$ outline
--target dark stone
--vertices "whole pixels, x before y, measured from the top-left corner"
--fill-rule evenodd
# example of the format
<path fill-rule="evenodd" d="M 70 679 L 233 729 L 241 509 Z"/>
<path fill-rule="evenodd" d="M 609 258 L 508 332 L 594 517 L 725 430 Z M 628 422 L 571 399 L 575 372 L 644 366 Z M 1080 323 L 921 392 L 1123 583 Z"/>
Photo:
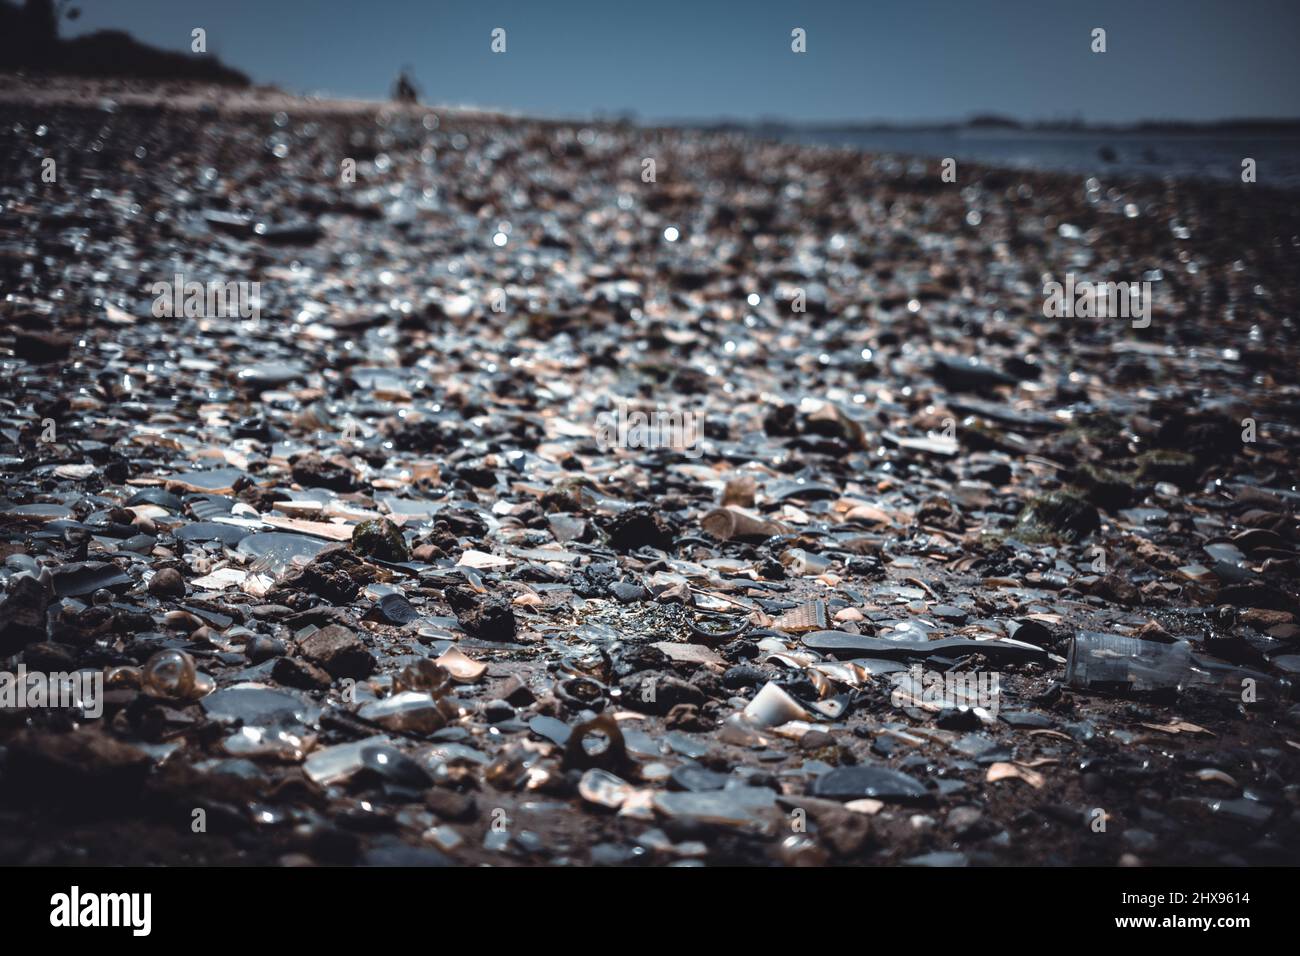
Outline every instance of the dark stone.
<path fill-rule="evenodd" d="M 28 643 L 42 640 L 46 635 L 46 613 L 50 595 L 47 586 L 31 575 L 24 575 L 11 580 L 11 589 L 0 601 L 0 653 L 8 654 L 20 649 Z"/>
<path fill-rule="evenodd" d="M 1127 506 L 1132 502 L 1135 493 L 1132 480 L 1117 472 L 1089 463 L 1082 463 L 1075 469 L 1074 478 L 1077 485 L 1085 491 L 1088 500 L 1100 507 L 1110 511 L 1116 511 Z"/>
<path fill-rule="evenodd" d="M 865 814 L 849 810 L 836 801 L 802 796 L 784 796 L 778 798 L 778 803 L 788 811 L 803 810 L 815 825 L 815 833 L 819 842 L 823 844 L 837 857 L 844 858 L 855 856 L 866 848 L 871 836 L 871 818 Z"/>
<path fill-rule="evenodd" d="M 636 506 L 616 516 L 606 524 L 605 529 L 608 535 L 610 547 L 619 552 L 628 552 L 648 547 L 671 552 L 675 534 L 666 519 L 657 511 L 647 506 Z"/>
<path fill-rule="evenodd" d="M 496 724 L 512 719 L 515 715 L 515 710 L 507 701 L 499 699 L 486 701 L 483 706 L 483 716 L 489 723 Z"/>
<path fill-rule="evenodd" d="M 23 652 L 23 662 L 29 670 L 52 672 L 65 672 L 73 670 L 76 664 L 76 648 L 70 645 L 54 642 L 38 642 L 27 645 Z"/>
<path fill-rule="evenodd" d="M 272 659 L 282 657 L 287 651 L 284 642 L 276 638 L 259 635 L 248 640 L 245 645 L 245 654 L 253 664 L 259 664 Z"/>
<path fill-rule="evenodd" d="M 711 727 L 710 723 L 702 718 L 698 706 L 690 703 L 681 703 L 673 706 L 665 717 L 665 727 L 671 730 L 678 730 L 692 732 L 706 731 Z"/>
<path fill-rule="evenodd" d="M 328 864 L 346 865 L 355 863 L 361 849 L 361 837 L 331 824 L 326 824 L 311 828 L 307 836 L 307 851 L 315 859 Z"/>
<path fill-rule="evenodd" d="M 14 356 L 36 364 L 55 362 L 68 357 L 73 344 L 72 336 L 54 331 L 47 331 L 23 329 L 14 329 Z"/>
<path fill-rule="evenodd" d="M 876 765 L 854 765 L 834 769 L 817 778 L 813 784 L 811 792 L 814 796 L 840 800 L 867 798 L 906 803 L 924 802 L 931 797 L 923 785 L 912 777 L 887 767 Z"/>
<path fill-rule="evenodd" d="M 620 603 L 634 603 L 646 600 L 649 596 L 648 591 L 639 584 L 628 582 L 618 582 L 610 586 L 610 592 Z"/>
<path fill-rule="evenodd" d="M 172 597 L 183 596 L 185 592 L 185 582 L 180 572 L 173 568 L 166 567 L 157 570 L 149 582 L 148 588 L 149 593 L 157 597 Z"/>
<path fill-rule="evenodd" d="M 751 686 L 756 686 L 766 682 L 769 678 L 768 674 L 759 668 L 751 665 L 737 665 L 726 670 L 722 676 L 722 686 L 728 689 L 738 689 Z"/>
<path fill-rule="evenodd" d="M 672 676 L 653 676 L 635 672 L 620 680 L 621 700 L 622 705 L 639 712 L 665 716 L 675 707 L 681 704 L 690 704 L 698 707 L 703 705 L 707 699 L 704 693 L 695 685 Z"/>
<path fill-rule="evenodd" d="M 981 462 L 970 465 L 967 475 L 971 480 L 987 482 L 995 486 L 1005 485 L 1010 482 L 1012 475 L 1012 470 L 1009 464 L 1002 462 Z"/>
<path fill-rule="evenodd" d="M 1015 378 L 981 363 L 976 358 L 940 358 L 935 361 L 932 371 L 936 380 L 947 389 L 954 391 L 966 391 L 979 392 L 988 390 L 1001 385 L 1013 385 L 1017 382 Z"/>
<path fill-rule="evenodd" d="M 373 655 L 351 630 L 340 625 L 332 624 L 318 630 L 299 642 L 299 651 L 308 661 L 321 667 L 333 677 L 361 679 L 371 675 L 376 663 Z"/>
<path fill-rule="evenodd" d="M 399 626 L 407 624 L 419 617 L 419 613 L 402 594 L 391 593 L 383 596 L 377 604 L 378 613 L 380 618 L 388 623 Z"/>
<path fill-rule="evenodd" d="M 386 782 L 399 786 L 423 790 L 433 785 L 433 780 L 425 769 L 395 747 L 384 745 L 362 748 L 360 755 L 362 767 Z"/>
<path fill-rule="evenodd" d="M 361 522 L 354 527 L 351 541 L 352 547 L 356 554 L 391 562 L 405 562 L 410 560 L 410 553 L 400 529 L 385 517 Z"/>
<path fill-rule="evenodd" d="M 477 818 L 478 810 L 476 800 L 472 794 L 436 787 L 425 795 L 425 805 L 441 819 L 456 822 L 470 822 Z"/>
<path fill-rule="evenodd" d="M 124 505 L 128 507 L 143 504 L 152 504 L 177 514 L 183 510 L 183 502 L 178 496 L 160 487 L 144 488 L 126 500 Z"/>
<path fill-rule="evenodd" d="M 1055 491 L 1032 498 L 1019 515 L 1015 531 L 1016 536 L 1032 542 L 1059 540 L 1072 542 L 1085 538 L 1100 527 L 1100 518 L 1095 506 L 1077 495 L 1066 491 Z"/>
<path fill-rule="evenodd" d="M 936 726 L 943 729 L 956 730 L 973 730 L 981 727 L 981 721 L 972 708 L 966 707 L 951 707 L 942 709 L 936 719 Z"/>
<path fill-rule="evenodd" d="M 367 582 L 373 578 L 366 570 L 360 559 L 346 546 L 336 545 L 324 549 L 303 568 L 295 568 L 286 573 L 274 590 L 278 598 L 283 591 L 304 591 L 320 596 L 334 604 L 346 604 L 355 599 L 363 582 Z"/>
<path fill-rule="evenodd" d="M 502 641 L 512 641 L 516 635 L 516 620 L 512 609 L 504 599 L 481 594 L 467 588 L 451 587 L 446 590 L 445 595 L 460 624 L 467 632 L 485 640 Z"/>
<path fill-rule="evenodd" d="M 948 868 L 953 867 L 965 867 L 969 865 L 969 859 L 965 854 L 955 851 L 935 851 L 906 859 L 902 861 L 901 865 L 908 866 L 933 868 L 938 867 Z"/>
<path fill-rule="evenodd" d="M 97 729 L 86 727 L 73 732 L 57 734 L 24 730 L 9 742 L 5 784 L 7 796 L 28 798 L 45 803 L 128 812 L 128 806 L 136 799 L 153 762 L 144 752 Z"/>
<path fill-rule="evenodd" d="M 515 707 L 525 707 L 535 702 L 536 698 L 532 690 L 528 687 L 517 677 L 511 676 L 500 683 L 495 689 L 494 696 L 508 702 Z"/>
<path fill-rule="evenodd" d="M 1108 572 L 1089 589 L 1089 593 L 1103 598 L 1108 601 L 1128 606 L 1133 606 L 1141 603 L 1141 595 L 1137 588 L 1129 581 L 1114 572 Z"/>
<path fill-rule="evenodd" d="M 309 453 L 294 460 L 291 467 L 293 480 L 304 487 L 321 487 L 340 492 L 351 492 L 356 486 L 355 474 L 343 464 L 332 460 L 327 460 L 314 453 Z"/>
<path fill-rule="evenodd" d="M 265 417 L 258 415 L 243 418 L 233 426 L 231 430 L 233 436 L 237 438 L 248 438 L 263 442 L 271 442 L 277 433 L 269 425 Z"/>
<path fill-rule="evenodd" d="M 253 232 L 263 243 L 274 246 L 289 245 L 314 245 L 324 234 L 320 226 L 310 221 L 300 220 L 286 223 L 271 223 L 259 222 L 254 227 Z"/>

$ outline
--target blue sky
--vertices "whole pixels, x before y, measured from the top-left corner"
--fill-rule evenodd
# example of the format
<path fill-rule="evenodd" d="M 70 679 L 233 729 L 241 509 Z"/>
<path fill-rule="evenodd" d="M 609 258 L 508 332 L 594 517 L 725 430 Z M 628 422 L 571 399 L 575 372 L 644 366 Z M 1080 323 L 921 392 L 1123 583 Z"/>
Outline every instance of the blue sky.
<path fill-rule="evenodd" d="M 429 102 L 504 108 L 535 114 L 573 116 L 632 111 L 644 119 L 737 117 L 743 119 L 931 121 L 994 112 L 1031 120 L 1081 117 L 1092 122 L 1300 115 L 1300 59 L 1293 48 L 1300 33 L 1300 0 L 808 0 L 603 0 L 206 0 L 80 0 L 82 19 L 63 28 L 66 35 L 116 27 L 165 49 L 188 49 L 191 28 L 206 28 L 210 50 L 255 79 L 293 91 L 373 98 L 386 96 L 399 66 L 408 63 Z M 497 26 L 507 29 L 507 53 L 490 52 L 490 32 Z M 807 30 L 808 53 L 790 52 L 791 28 Z M 1107 29 L 1107 53 L 1090 53 L 1090 30 Z"/>

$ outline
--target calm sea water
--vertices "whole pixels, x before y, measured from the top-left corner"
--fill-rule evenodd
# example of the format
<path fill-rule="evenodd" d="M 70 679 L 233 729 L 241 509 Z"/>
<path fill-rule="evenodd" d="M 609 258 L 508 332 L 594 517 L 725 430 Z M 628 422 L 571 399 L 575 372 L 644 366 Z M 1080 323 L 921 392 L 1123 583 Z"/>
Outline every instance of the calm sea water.
<path fill-rule="evenodd" d="M 950 157 L 1005 167 L 1061 171 L 1100 176 L 1131 175 L 1240 181 L 1243 157 L 1255 158 L 1257 183 L 1300 191 L 1300 134 L 1285 136 L 1239 134 L 1099 133 L 1092 131 L 1068 132 L 1037 132 L 1017 130 L 953 130 L 812 131 L 792 130 L 777 135 L 785 141 L 853 147 L 868 151 L 938 158 Z"/>

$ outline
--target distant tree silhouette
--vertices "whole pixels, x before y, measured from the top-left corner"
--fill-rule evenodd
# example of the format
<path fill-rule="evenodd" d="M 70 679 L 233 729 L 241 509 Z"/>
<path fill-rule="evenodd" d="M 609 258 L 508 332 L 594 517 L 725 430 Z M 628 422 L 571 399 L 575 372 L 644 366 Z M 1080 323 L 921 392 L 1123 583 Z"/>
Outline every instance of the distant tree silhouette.
<path fill-rule="evenodd" d="M 250 85 L 246 75 L 223 64 L 214 55 L 196 56 L 162 50 L 140 43 L 123 31 L 102 31 L 71 39 L 60 39 L 59 24 L 62 19 L 77 20 L 81 11 L 67 0 L 27 0 L 20 6 L 7 0 L 0 0 L 0 72 L 68 73 L 77 75 L 191 79 L 240 86 Z"/>

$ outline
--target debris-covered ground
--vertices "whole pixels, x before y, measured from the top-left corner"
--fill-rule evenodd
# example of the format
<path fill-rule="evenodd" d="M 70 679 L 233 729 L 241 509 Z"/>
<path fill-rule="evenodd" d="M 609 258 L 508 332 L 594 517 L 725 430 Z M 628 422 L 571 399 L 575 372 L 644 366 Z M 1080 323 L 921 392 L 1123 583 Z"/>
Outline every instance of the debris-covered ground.
<path fill-rule="evenodd" d="M 58 85 L 7 91 L 0 107 L 0 435 L 2 439 L 0 669 L 65 684 L 104 675 L 95 707 L 43 706 L 10 690 L 0 701 L 0 860 L 9 863 L 976 864 L 1293 863 L 1300 859 L 1296 446 L 1300 225 L 1294 196 L 1260 186 L 1117 182 L 962 167 L 951 184 L 935 164 L 697 133 L 567 125 L 395 107 Z M 1045 316 L 1044 284 L 1068 276 L 1151 283 L 1150 319 Z M 637 411 L 687 424 L 676 447 L 627 427 Z"/>

